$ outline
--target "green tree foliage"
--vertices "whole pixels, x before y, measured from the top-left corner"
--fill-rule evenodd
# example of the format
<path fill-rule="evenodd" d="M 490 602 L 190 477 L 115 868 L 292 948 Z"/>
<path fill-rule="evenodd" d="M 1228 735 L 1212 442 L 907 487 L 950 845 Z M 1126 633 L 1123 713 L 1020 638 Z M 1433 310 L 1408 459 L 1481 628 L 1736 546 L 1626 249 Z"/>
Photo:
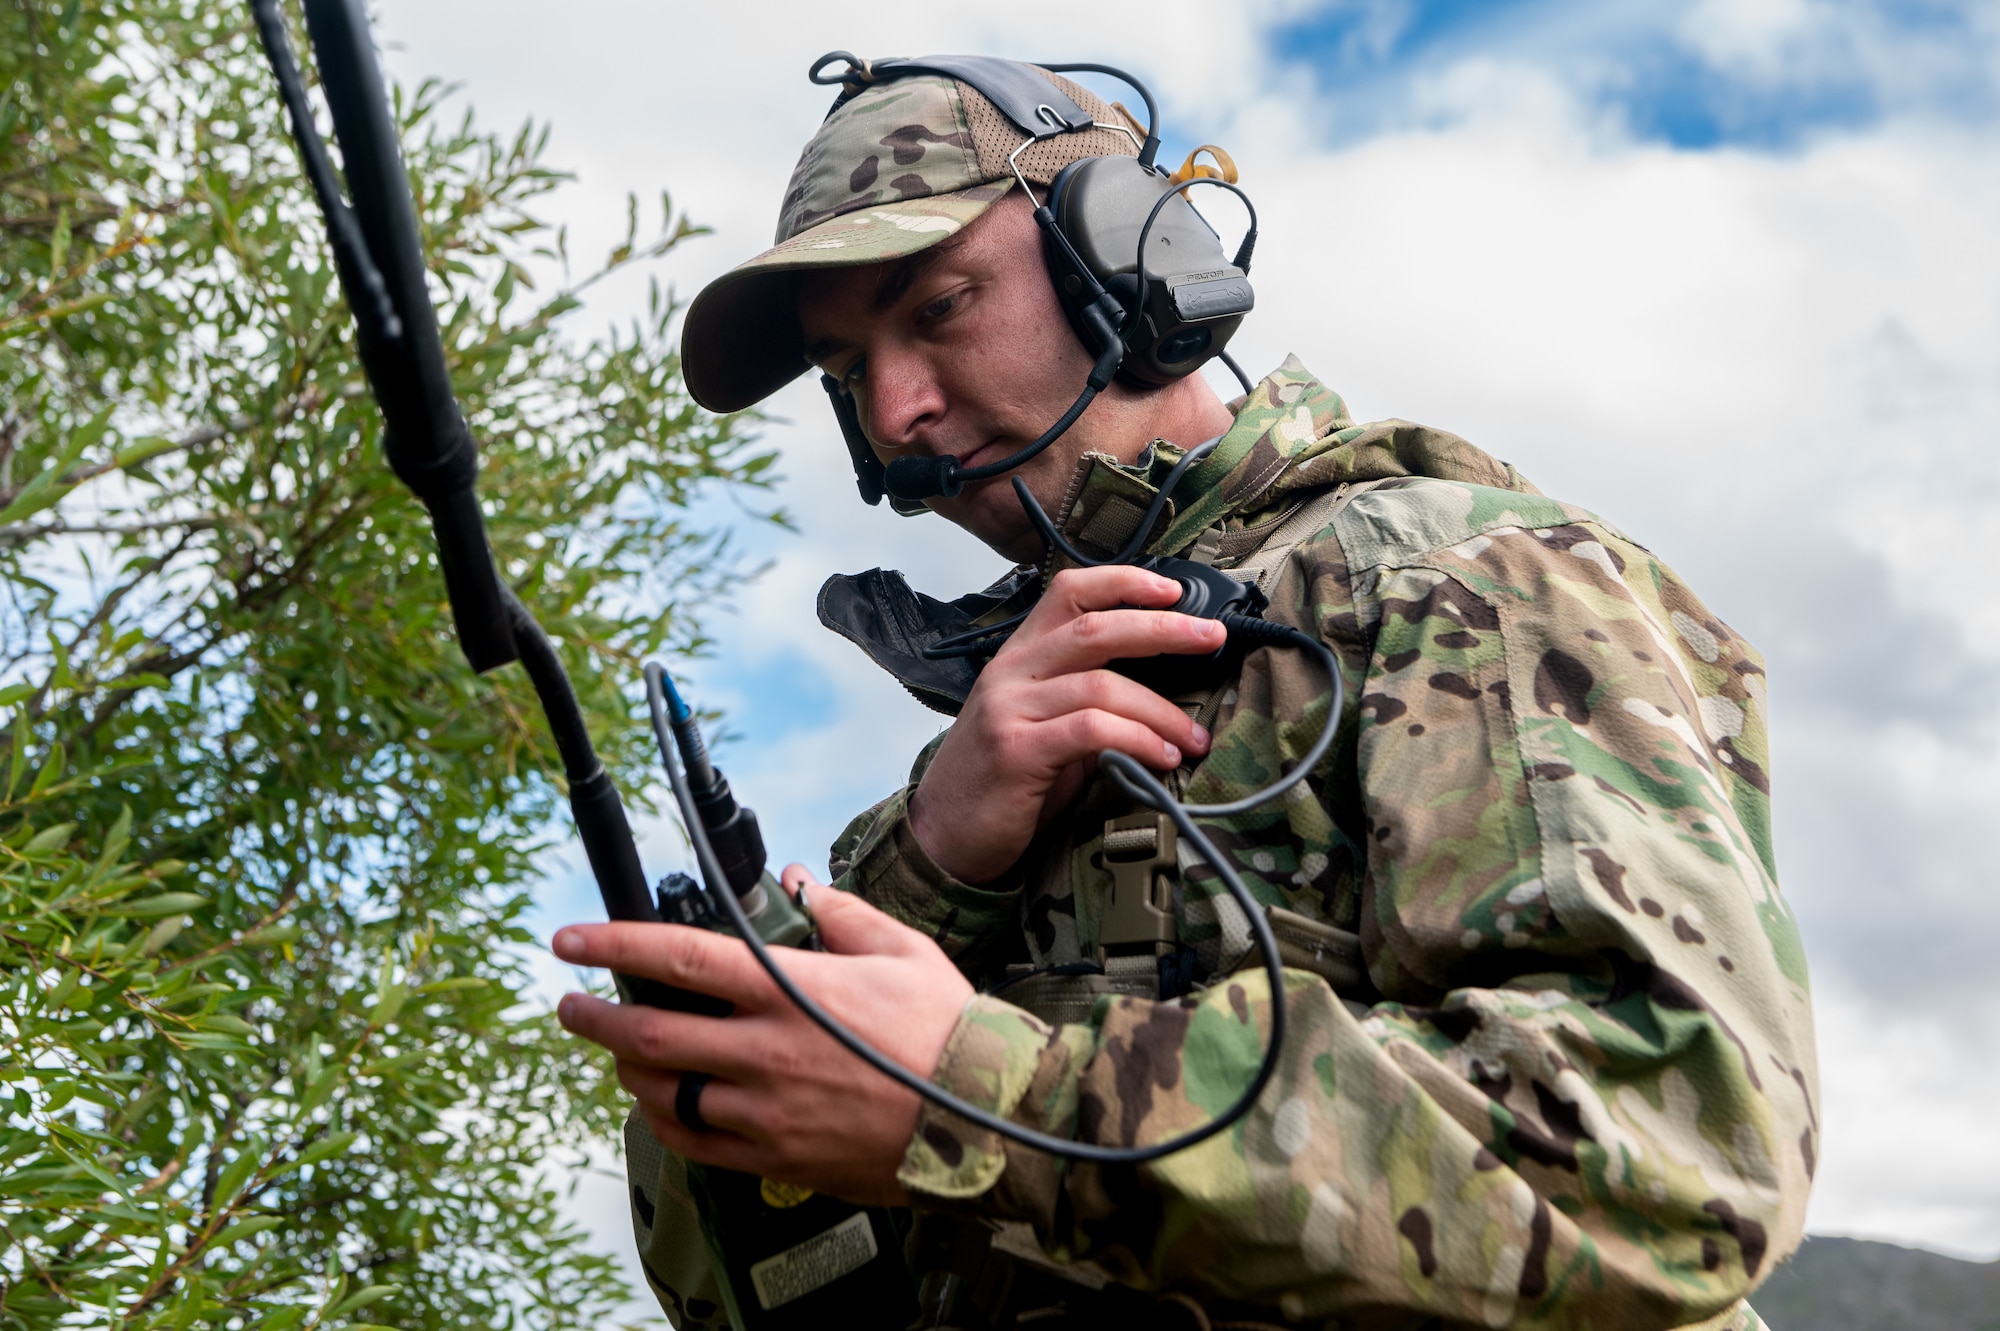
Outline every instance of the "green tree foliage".
<path fill-rule="evenodd" d="M 192 0 L 0 0 L 0 685 L 0 956 L 0 1327 L 587 1327 L 626 1295 L 619 1277 L 559 1216 L 552 1173 L 615 1123 L 603 1068 L 523 1001 L 523 916 L 541 848 L 567 828 L 559 766 L 518 666 L 475 678 L 457 651 L 423 512 L 388 472 L 320 228 L 243 7 Z M 699 645 L 689 609 L 728 580 L 722 540 L 678 516 L 701 487 L 757 485 L 771 463 L 729 421 L 703 416 L 681 392 L 668 302 L 655 287 L 649 317 L 590 341 L 557 326 L 576 300 L 562 243 L 529 210 L 556 181 L 532 132 L 502 140 L 444 120 L 428 86 L 397 101 L 455 381 L 483 451 L 483 488 L 502 571 L 558 639 L 610 768 L 629 792 L 647 783 L 647 743 L 631 690 L 642 656 Z M 609 271 L 646 261 L 691 233 L 663 201 L 662 233 L 613 252 Z M 531 274 L 564 274 L 562 292 L 537 294 Z"/>

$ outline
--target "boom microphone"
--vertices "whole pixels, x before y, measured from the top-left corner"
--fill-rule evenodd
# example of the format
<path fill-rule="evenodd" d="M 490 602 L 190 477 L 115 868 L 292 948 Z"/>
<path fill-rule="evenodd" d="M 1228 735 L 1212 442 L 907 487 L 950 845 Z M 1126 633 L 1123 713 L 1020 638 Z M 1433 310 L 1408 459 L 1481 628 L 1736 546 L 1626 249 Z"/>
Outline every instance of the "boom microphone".
<path fill-rule="evenodd" d="M 1126 353 L 1123 341 L 1113 334 L 1097 360 L 1082 392 L 1063 415 L 1032 443 L 998 461 L 967 469 L 951 456 L 902 457 L 887 465 L 884 485 L 887 493 L 899 500 L 916 503 L 932 497 L 956 498 L 966 484 L 994 477 L 1014 469 L 1033 459 L 1066 432 L 1115 375 Z"/>

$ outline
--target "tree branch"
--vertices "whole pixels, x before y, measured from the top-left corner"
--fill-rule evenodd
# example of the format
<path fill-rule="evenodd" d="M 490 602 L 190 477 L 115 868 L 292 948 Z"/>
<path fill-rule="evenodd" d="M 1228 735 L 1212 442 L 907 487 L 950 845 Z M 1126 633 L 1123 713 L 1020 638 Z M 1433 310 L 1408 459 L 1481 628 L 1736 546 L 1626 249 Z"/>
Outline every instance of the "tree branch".
<path fill-rule="evenodd" d="M 0 548 L 22 546 L 47 536 L 77 534 L 126 535 L 168 530 L 193 532 L 212 529 L 223 524 L 220 519 L 192 517 L 128 524 L 74 524 L 58 521 L 41 524 L 22 523 L 0 526 Z"/>
<path fill-rule="evenodd" d="M 0 230 L 35 231 L 51 229 L 64 217 L 60 211 L 40 214 L 8 217 L 0 216 Z M 98 222 L 116 219 L 119 215 L 118 210 L 105 206 L 83 210 L 70 214 L 67 220 L 71 227 L 88 226 Z"/>
<path fill-rule="evenodd" d="M 252 428 L 264 418 L 251 413 L 240 413 L 223 422 L 199 427 L 174 440 L 166 447 L 148 457 L 146 461 L 205 445 Z M 279 403 L 269 418 L 272 424 L 282 424 L 300 414 L 316 410 L 325 400 L 325 396 L 315 387 L 298 396 Z M 59 478 L 58 484 L 71 488 L 120 468 L 121 464 L 114 458 L 103 462 L 74 468 Z M 344 400 L 356 398 L 366 392 L 365 385 L 357 383 L 342 386 L 334 396 Z M 10 503 L 26 486 L 0 488 L 0 508 Z M 0 528 L 0 537 L 11 529 Z"/>

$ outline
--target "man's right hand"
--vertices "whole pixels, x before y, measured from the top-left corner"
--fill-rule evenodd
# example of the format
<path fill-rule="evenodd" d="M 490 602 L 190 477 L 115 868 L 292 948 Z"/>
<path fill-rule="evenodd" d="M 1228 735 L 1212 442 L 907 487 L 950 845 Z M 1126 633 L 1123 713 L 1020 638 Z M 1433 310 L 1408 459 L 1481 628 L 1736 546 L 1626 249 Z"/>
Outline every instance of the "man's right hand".
<path fill-rule="evenodd" d="M 1165 611 L 1182 595 L 1176 581 L 1129 566 L 1110 566 L 1059 572 L 1027 619 L 983 671 L 910 801 L 911 830 L 935 863 L 961 881 L 977 884 L 997 879 L 1016 862 L 1038 830 L 1077 794 L 1101 750 L 1117 750 L 1155 769 L 1172 770 L 1185 754 L 1205 755 L 1210 736 L 1170 700 L 1104 667 L 1115 659 L 1212 652 L 1222 646 L 1226 632 L 1220 623 Z"/>

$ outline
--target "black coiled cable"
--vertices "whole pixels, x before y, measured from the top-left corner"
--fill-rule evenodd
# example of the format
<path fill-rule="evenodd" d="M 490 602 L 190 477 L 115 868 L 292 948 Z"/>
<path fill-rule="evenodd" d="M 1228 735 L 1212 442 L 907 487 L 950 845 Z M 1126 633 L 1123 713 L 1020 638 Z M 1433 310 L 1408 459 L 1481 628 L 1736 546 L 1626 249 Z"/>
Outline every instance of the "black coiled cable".
<path fill-rule="evenodd" d="M 1291 645 L 1314 651 L 1329 671 L 1330 687 L 1327 718 L 1315 743 L 1287 776 L 1241 800 L 1219 805 L 1190 806 L 1179 803 L 1155 775 L 1129 756 L 1109 749 L 1099 754 L 1099 765 L 1134 802 L 1164 814 L 1216 875 L 1245 917 L 1271 986 L 1270 1035 L 1256 1074 L 1240 1096 L 1208 1124 L 1162 1142 L 1142 1147 L 1108 1147 L 1061 1138 L 1030 1129 L 968 1102 L 886 1057 L 824 1010 L 785 973 L 764 944 L 729 886 L 697 811 L 669 729 L 664 668 L 653 662 L 645 667 L 649 711 L 661 754 L 708 893 L 722 918 L 733 927 L 780 991 L 834 1040 L 870 1066 L 934 1104 L 1013 1141 L 1067 1159 L 1101 1164 L 1138 1165 L 1178 1152 L 1225 1131 L 1249 1112 L 1275 1073 L 1288 1028 L 1282 959 L 1266 915 L 1234 870 L 1192 819 L 1239 812 L 1276 798 L 1306 777 L 1324 756 L 1335 736 L 1343 701 L 1343 684 L 1336 656 L 1323 643 L 1291 627 L 1233 614 L 1222 620 L 1229 631 L 1266 645 Z"/>

